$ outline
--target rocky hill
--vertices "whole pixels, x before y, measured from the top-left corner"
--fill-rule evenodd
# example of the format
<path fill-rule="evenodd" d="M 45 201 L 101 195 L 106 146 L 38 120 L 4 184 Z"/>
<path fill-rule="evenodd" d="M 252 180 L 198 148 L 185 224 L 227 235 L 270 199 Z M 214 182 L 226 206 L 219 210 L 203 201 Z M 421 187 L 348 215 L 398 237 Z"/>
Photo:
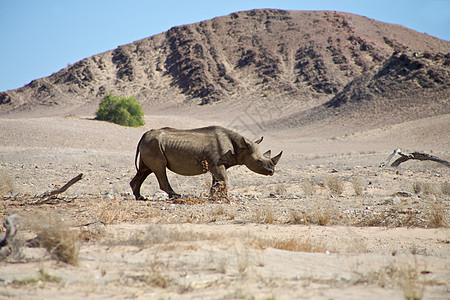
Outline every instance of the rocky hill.
<path fill-rule="evenodd" d="M 411 104 L 424 98 L 434 97 L 437 100 L 449 100 L 442 98 L 449 92 L 450 82 L 450 52 L 444 55 L 440 53 L 404 53 L 396 52 L 378 68 L 364 73 L 353 80 L 326 105 L 330 107 L 338 107 L 348 103 L 357 103 L 363 101 L 369 101 L 375 98 L 411 98 Z M 429 95 L 431 91 L 433 95 Z"/>
<path fill-rule="evenodd" d="M 425 99 L 437 104 L 433 111 L 437 113 L 448 113 L 450 79 L 450 43 L 400 26 L 380 22 L 364 17 L 346 13 L 321 11 L 288 11 L 264 9 L 240 12 L 193 24 L 171 28 L 166 32 L 84 59 L 48 77 L 34 80 L 22 88 L 0 93 L 0 111 L 8 111 L 39 106 L 66 106 L 96 103 L 110 90 L 136 98 L 147 107 L 163 104 L 197 103 L 201 105 L 226 101 L 257 103 L 280 101 L 292 103 L 300 110 L 313 107 L 332 109 L 347 107 L 366 101 L 389 101 L 399 98 L 413 106 Z"/>

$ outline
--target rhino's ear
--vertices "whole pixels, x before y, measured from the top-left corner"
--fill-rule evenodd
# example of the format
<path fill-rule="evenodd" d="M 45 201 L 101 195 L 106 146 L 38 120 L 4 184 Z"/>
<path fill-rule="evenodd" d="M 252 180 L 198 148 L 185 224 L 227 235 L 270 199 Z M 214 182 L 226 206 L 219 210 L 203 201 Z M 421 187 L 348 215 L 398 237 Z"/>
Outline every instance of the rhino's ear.
<path fill-rule="evenodd" d="M 219 160 L 219 165 L 224 165 L 235 164 L 236 162 L 236 158 L 232 151 L 230 150 L 224 154 Z"/>
<path fill-rule="evenodd" d="M 263 154 L 266 158 L 270 158 L 271 154 L 271 150 L 269 150 Z"/>
<path fill-rule="evenodd" d="M 254 151 L 254 147 L 252 142 L 243 137 L 242 136 L 241 143 L 241 147 L 246 150 L 251 150 L 252 152 Z"/>
<path fill-rule="evenodd" d="M 263 135 L 262 137 L 254 142 L 254 143 L 259 144 L 263 141 Z"/>

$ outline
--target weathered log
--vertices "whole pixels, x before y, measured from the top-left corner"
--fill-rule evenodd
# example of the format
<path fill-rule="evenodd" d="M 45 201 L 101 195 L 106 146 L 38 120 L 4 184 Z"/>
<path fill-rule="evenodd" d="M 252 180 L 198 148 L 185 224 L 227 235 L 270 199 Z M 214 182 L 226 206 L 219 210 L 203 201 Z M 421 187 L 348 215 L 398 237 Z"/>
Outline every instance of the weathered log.
<path fill-rule="evenodd" d="M 411 159 L 416 160 L 424 161 L 427 160 L 437 162 L 445 165 L 450 168 L 450 162 L 435 156 L 429 154 L 418 152 L 407 153 L 403 153 L 400 149 L 395 149 L 393 153 L 386 159 L 386 161 L 380 164 L 380 168 L 386 166 L 395 155 L 398 154 L 400 155 L 400 158 L 396 159 L 391 165 L 391 167 L 397 167 L 402 163 Z"/>
<path fill-rule="evenodd" d="M 15 214 L 9 216 L 3 224 L 4 228 L 6 229 L 6 233 L 4 238 L 0 241 L 0 258 L 8 257 L 11 253 L 11 246 L 10 248 L 11 241 L 17 232 L 18 226 L 18 221 L 19 215 Z"/>
<path fill-rule="evenodd" d="M 45 198 L 43 197 L 48 197 L 59 194 L 64 192 L 70 187 L 77 182 L 83 178 L 83 173 L 80 173 L 80 174 L 73 178 L 62 187 L 58 189 L 50 191 L 48 191 L 38 196 L 38 197 Z"/>

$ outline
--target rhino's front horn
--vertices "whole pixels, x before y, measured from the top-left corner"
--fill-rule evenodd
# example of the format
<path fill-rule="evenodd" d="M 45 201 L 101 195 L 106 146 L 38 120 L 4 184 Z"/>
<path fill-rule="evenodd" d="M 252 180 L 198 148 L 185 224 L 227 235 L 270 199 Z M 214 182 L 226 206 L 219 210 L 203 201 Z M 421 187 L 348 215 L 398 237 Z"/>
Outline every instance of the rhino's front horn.
<path fill-rule="evenodd" d="M 280 159 L 283 152 L 282 150 L 278 155 L 272 158 L 271 159 L 274 165 L 276 165 Z"/>

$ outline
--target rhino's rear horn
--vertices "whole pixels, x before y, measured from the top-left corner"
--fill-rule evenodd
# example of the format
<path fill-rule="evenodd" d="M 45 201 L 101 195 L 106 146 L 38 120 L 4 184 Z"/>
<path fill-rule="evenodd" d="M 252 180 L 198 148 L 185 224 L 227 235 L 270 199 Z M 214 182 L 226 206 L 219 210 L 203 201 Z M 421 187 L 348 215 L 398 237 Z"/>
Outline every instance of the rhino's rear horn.
<path fill-rule="evenodd" d="M 266 151 L 263 155 L 268 158 L 270 158 L 271 154 L 271 150 L 267 150 L 269 151 Z"/>
<path fill-rule="evenodd" d="M 278 155 L 272 158 L 271 159 L 274 165 L 276 165 L 280 159 L 283 152 L 282 150 Z"/>
<path fill-rule="evenodd" d="M 254 142 L 257 144 L 259 144 L 263 141 L 263 137 L 262 137 Z"/>

